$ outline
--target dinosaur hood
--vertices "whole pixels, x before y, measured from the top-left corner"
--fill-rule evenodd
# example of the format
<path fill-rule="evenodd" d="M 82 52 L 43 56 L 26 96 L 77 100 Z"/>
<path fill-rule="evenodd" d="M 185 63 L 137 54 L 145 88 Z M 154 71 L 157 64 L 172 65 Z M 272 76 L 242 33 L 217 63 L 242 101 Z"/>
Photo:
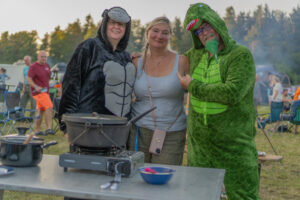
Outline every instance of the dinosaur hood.
<path fill-rule="evenodd" d="M 204 22 L 208 23 L 218 32 L 224 43 L 225 47 L 221 52 L 228 52 L 232 47 L 235 42 L 231 39 L 224 21 L 220 18 L 218 14 L 207 5 L 203 3 L 201 3 L 191 4 L 186 14 L 184 22 L 184 26 L 190 31 L 192 37 L 193 45 L 195 49 L 199 49 L 204 48 L 198 37 L 194 33 L 197 28 Z"/>

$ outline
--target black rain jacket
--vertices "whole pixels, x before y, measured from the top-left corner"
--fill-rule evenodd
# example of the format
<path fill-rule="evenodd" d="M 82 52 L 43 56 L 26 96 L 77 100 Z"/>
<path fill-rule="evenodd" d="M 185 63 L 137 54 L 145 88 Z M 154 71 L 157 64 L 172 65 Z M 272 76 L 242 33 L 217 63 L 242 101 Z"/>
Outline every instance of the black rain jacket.
<path fill-rule="evenodd" d="M 65 132 L 66 126 L 61 120 L 63 113 L 88 113 L 95 112 L 103 114 L 112 114 L 105 106 L 104 85 L 105 87 L 105 77 L 103 73 L 103 67 L 104 63 L 110 60 L 118 63 L 123 66 L 132 61 L 131 60 L 129 53 L 125 52 L 129 38 L 130 28 L 130 21 L 126 25 L 126 31 L 124 36 L 118 45 L 116 50 L 114 51 L 106 36 L 106 29 L 108 18 L 108 16 L 104 16 L 102 23 L 95 38 L 87 39 L 78 46 L 72 56 L 67 66 L 67 69 L 63 79 L 62 88 L 62 96 L 60 101 L 58 117 L 59 117 L 60 129 Z"/>

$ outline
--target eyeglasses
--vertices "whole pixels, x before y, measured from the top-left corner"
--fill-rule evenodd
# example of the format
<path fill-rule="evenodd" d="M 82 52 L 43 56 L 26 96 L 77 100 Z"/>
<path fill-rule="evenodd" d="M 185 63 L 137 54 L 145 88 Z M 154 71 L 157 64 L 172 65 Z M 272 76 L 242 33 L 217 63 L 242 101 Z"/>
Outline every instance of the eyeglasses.
<path fill-rule="evenodd" d="M 205 26 L 198 28 L 195 32 L 195 34 L 198 38 L 198 36 L 203 34 L 204 31 L 208 31 L 212 29 L 211 25 L 209 24 L 208 24 L 204 25 Z"/>

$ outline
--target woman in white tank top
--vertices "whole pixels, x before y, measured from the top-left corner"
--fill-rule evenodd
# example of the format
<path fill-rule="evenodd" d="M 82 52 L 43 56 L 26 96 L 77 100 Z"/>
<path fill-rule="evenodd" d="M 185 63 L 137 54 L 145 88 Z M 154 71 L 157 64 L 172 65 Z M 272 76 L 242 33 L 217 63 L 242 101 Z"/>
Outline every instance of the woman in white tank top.
<path fill-rule="evenodd" d="M 129 142 L 129 149 L 144 152 L 145 156 L 145 162 L 150 163 L 181 165 L 184 151 L 186 130 L 186 118 L 184 110 L 184 90 L 181 86 L 177 77 L 178 70 L 182 74 L 189 74 L 189 65 L 186 57 L 177 55 L 176 53 L 168 49 L 169 43 L 171 36 L 171 28 L 170 21 L 165 17 L 158 17 L 149 24 L 145 32 L 146 44 L 144 53 L 142 58 L 133 60 L 134 65 L 137 67 L 137 75 L 134 87 L 134 92 L 136 96 L 136 100 L 132 107 L 132 117 L 137 116 L 155 105 L 157 109 L 147 115 L 140 120 L 131 128 Z M 154 129 L 158 129 L 167 132 L 163 144 L 162 148 L 154 153 L 149 153 L 150 144 L 153 136 Z"/>

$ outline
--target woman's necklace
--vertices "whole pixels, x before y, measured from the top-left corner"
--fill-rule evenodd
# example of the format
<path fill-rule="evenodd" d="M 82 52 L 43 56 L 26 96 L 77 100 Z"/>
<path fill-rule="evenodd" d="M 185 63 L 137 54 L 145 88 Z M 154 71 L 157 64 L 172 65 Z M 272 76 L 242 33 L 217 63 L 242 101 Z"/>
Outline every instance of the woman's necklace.
<path fill-rule="evenodd" d="M 156 67 L 159 67 L 162 62 L 166 59 L 168 55 L 168 50 L 165 55 L 157 62 L 158 61 L 154 61 L 156 60 L 152 58 L 151 60 L 156 64 Z M 151 59 L 151 56 L 150 57 Z"/>

